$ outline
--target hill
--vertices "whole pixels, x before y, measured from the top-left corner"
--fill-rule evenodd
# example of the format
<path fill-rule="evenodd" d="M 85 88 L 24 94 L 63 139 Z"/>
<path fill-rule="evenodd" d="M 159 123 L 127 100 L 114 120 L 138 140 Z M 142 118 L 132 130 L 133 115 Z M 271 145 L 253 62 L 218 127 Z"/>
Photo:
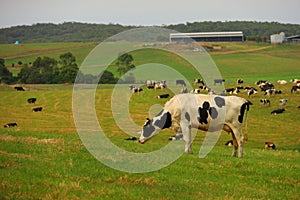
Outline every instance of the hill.
<path fill-rule="evenodd" d="M 17 39 L 22 43 L 52 42 L 100 42 L 113 35 L 132 28 L 137 28 L 140 26 L 125 26 L 118 24 L 95 24 L 72 22 L 66 22 L 61 24 L 43 23 L 34 24 L 30 26 L 26 25 L 0 29 L 0 44 L 14 43 Z M 181 32 L 199 32 L 222 31 L 234 31 L 236 30 L 243 31 L 248 40 L 259 40 L 264 37 L 269 38 L 270 35 L 279 32 L 285 32 L 287 36 L 300 34 L 300 24 L 283 24 L 275 22 L 263 22 L 241 21 L 237 21 L 215 22 L 207 21 L 205 22 L 195 22 L 183 24 L 165 25 L 161 27 L 175 30 Z"/>

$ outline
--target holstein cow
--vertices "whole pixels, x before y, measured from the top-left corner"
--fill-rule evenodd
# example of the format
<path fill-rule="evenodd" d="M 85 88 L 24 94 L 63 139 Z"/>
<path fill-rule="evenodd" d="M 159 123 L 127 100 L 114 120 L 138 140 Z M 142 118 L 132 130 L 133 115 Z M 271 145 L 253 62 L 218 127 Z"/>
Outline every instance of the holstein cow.
<path fill-rule="evenodd" d="M 300 86 L 299 86 L 295 85 L 297 86 L 292 86 L 291 91 L 291 93 L 298 92 L 300 92 Z"/>
<path fill-rule="evenodd" d="M 194 81 L 194 85 L 200 84 L 205 85 L 204 81 L 201 79 L 196 78 Z"/>
<path fill-rule="evenodd" d="M 241 79 L 238 79 L 237 82 L 237 84 L 243 84 L 245 82 Z"/>
<path fill-rule="evenodd" d="M 285 110 L 285 108 L 280 109 L 274 110 L 270 113 L 273 115 L 275 115 L 283 113 Z"/>
<path fill-rule="evenodd" d="M 163 95 L 159 95 L 158 94 L 157 99 L 167 98 L 171 95 L 167 94 L 161 94 Z"/>
<path fill-rule="evenodd" d="M 185 142 L 185 153 L 192 153 L 191 142 L 192 142 L 191 133 L 191 128 L 195 128 L 206 131 L 218 131 L 222 129 L 232 134 L 234 146 L 232 156 L 236 156 L 238 150 L 238 157 L 242 157 L 243 153 L 243 149 L 244 137 L 242 133 L 242 123 L 245 112 L 246 112 L 246 119 L 250 103 L 243 98 L 235 96 L 221 96 L 215 95 L 193 94 L 179 94 L 170 99 L 165 105 L 163 110 L 151 120 L 147 118 L 146 122 L 143 126 L 139 140 L 140 143 L 144 143 L 163 129 L 168 128 L 176 131 L 177 135 L 182 135 L 183 139 Z M 223 113 L 224 121 L 219 119 Z M 247 138 L 245 133 L 245 135 L 245 141 Z"/>
<path fill-rule="evenodd" d="M 270 100 L 266 99 L 261 99 L 260 101 L 261 105 L 266 105 L 270 106 Z"/>
<path fill-rule="evenodd" d="M 17 126 L 17 123 L 13 122 L 14 123 L 8 123 L 4 125 L 4 128 L 8 128 Z"/>

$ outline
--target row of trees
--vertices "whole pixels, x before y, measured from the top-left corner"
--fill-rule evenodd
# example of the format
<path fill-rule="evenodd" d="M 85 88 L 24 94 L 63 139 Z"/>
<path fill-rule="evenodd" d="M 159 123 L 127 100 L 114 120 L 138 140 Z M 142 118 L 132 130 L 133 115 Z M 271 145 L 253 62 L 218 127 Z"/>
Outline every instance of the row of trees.
<path fill-rule="evenodd" d="M 105 40 L 111 36 L 132 28 L 138 28 L 138 26 L 124 26 L 117 24 L 94 24 L 70 22 L 60 24 L 46 23 L 40 23 L 29 26 L 18 26 L 0 29 L 0 43 L 12 43 L 18 40 L 23 43 L 46 42 L 85 42 L 89 41 L 98 42 Z M 274 22 L 237 21 L 216 22 L 206 21 L 204 22 L 195 22 L 182 24 L 166 25 L 161 27 L 183 32 L 203 32 L 226 31 L 243 31 L 246 37 L 250 39 L 254 37 L 264 38 L 265 37 L 269 38 L 269 35 L 284 31 L 287 36 L 296 35 L 300 34 L 300 24 L 285 24 Z M 161 40 L 168 40 L 168 38 L 161 38 Z"/>
<path fill-rule="evenodd" d="M 76 59 L 74 55 L 69 52 L 59 56 L 59 60 L 45 56 L 44 58 L 39 57 L 30 65 L 24 64 L 16 77 L 14 77 L 10 71 L 6 68 L 4 59 L 0 59 L 0 83 L 12 84 L 12 83 L 35 84 L 51 84 L 70 83 L 74 83 L 76 78 L 78 83 L 94 83 L 111 84 L 116 83 L 118 79 L 114 77 L 113 73 L 106 70 L 97 76 L 89 74 L 84 74 L 78 70 L 79 68 L 76 63 Z M 132 55 L 125 53 L 119 56 L 115 64 L 117 67 L 117 71 L 121 76 L 131 69 L 135 68 Z M 121 80 L 120 81 L 124 83 L 132 83 L 135 81 L 133 76 L 128 76 Z"/>

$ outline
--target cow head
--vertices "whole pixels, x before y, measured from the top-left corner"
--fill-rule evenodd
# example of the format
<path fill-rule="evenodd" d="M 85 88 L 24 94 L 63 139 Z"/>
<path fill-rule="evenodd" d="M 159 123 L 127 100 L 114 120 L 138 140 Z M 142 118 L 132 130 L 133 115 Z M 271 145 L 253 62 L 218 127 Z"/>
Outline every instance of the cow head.
<path fill-rule="evenodd" d="M 155 135 L 161 130 L 165 128 L 169 128 L 170 127 L 172 123 L 171 118 L 171 114 L 168 112 L 164 110 L 163 110 L 151 120 L 148 117 L 143 127 L 139 140 L 139 141 L 142 145 L 144 143 Z"/>

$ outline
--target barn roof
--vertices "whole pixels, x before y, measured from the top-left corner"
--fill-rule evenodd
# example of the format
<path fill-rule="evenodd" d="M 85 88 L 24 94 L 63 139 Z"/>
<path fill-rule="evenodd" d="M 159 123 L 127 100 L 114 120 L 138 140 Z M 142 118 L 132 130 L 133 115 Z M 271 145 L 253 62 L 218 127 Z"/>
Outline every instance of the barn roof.
<path fill-rule="evenodd" d="M 199 37 L 228 37 L 239 36 L 243 36 L 243 32 L 241 31 L 234 31 L 230 32 L 204 32 L 186 33 L 172 33 L 171 32 L 170 37 L 175 38 L 179 37 L 180 38 L 184 38 L 184 37 L 188 38 Z"/>

